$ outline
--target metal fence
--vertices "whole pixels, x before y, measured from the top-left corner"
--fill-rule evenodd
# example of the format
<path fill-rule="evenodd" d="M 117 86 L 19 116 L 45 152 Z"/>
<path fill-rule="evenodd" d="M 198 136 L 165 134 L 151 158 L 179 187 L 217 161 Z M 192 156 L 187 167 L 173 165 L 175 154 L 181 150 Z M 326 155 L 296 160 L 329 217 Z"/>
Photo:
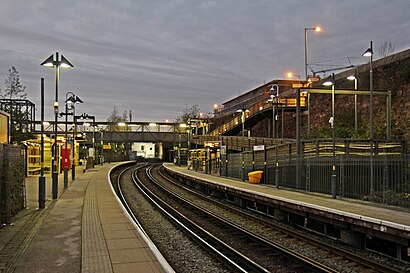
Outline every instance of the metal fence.
<path fill-rule="evenodd" d="M 221 176 L 228 176 L 246 181 L 249 172 L 257 170 L 264 171 L 264 176 L 261 182 L 281 187 L 326 194 L 331 194 L 331 182 L 333 159 L 336 163 L 336 196 L 341 197 L 372 201 L 384 204 L 410 207 L 410 171 L 409 158 L 405 142 L 397 142 L 377 141 L 372 143 L 353 141 L 339 141 L 335 148 L 335 158 L 333 158 L 333 149 L 332 142 L 328 140 L 313 141 L 303 141 L 301 147 L 302 153 L 297 157 L 295 143 L 284 143 L 276 146 L 268 147 L 261 151 L 248 151 L 240 153 L 232 153 L 225 155 L 221 155 L 219 171 Z M 373 153 L 369 152 L 372 147 Z"/>
<path fill-rule="evenodd" d="M 16 146 L 0 144 L 0 219 L 1 223 L 9 224 L 11 221 L 11 217 L 18 213 L 22 209 L 25 207 L 26 196 L 25 195 L 25 185 L 24 150 L 20 146 Z"/>

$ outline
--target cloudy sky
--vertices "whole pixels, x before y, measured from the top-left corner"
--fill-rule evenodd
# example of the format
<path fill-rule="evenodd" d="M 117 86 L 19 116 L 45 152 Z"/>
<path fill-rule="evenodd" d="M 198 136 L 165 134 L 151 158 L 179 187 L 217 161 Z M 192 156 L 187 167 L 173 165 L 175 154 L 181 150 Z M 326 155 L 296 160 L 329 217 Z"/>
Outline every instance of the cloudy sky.
<path fill-rule="evenodd" d="M 115 106 L 120 112 L 132 110 L 133 121 L 156 121 L 173 120 L 187 106 L 198 104 L 204 112 L 212 111 L 213 104 L 223 102 L 273 79 L 283 79 L 286 71 L 292 71 L 304 77 L 304 28 L 320 25 L 323 31 L 319 33 L 308 32 L 308 51 L 309 63 L 316 63 L 315 70 L 323 69 L 322 65 L 342 66 L 367 62 L 361 55 L 373 40 L 376 57 L 383 42 L 391 40 L 397 52 L 410 48 L 410 0 L 197 0 L 86 0 L 82 1 L 76 0 L 0 0 L 0 88 L 4 91 L 4 80 L 10 67 L 15 66 L 19 72 L 21 83 L 27 87 L 28 99 L 36 104 L 38 114 L 40 103 L 40 78 L 44 77 L 46 84 L 46 118 L 52 119 L 52 108 L 54 97 L 54 71 L 38 65 L 56 51 L 64 55 L 76 68 L 61 70 L 60 81 L 60 106 L 67 91 L 72 91 L 86 102 L 77 106 L 77 113 L 86 113 L 96 116 L 97 121 L 105 121 Z"/>

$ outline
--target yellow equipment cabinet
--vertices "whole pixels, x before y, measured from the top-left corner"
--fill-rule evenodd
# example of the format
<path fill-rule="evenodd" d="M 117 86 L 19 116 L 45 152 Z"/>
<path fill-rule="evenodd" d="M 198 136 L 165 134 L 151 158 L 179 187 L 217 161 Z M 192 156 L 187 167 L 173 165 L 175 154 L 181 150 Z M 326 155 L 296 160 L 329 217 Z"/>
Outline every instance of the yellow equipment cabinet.
<path fill-rule="evenodd" d="M 248 175 L 249 183 L 255 184 L 259 184 L 261 180 L 263 173 L 263 171 L 252 171 L 254 172 L 249 172 Z"/>

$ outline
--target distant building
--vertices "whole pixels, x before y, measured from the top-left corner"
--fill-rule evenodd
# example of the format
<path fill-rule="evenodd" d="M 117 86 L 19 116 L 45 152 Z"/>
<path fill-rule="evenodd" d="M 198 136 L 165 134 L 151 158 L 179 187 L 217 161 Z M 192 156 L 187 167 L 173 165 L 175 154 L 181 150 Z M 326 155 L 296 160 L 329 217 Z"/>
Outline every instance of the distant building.
<path fill-rule="evenodd" d="M 155 143 L 138 142 L 134 142 L 132 145 L 132 152 L 136 154 L 134 155 L 137 156 L 145 158 L 155 158 Z"/>

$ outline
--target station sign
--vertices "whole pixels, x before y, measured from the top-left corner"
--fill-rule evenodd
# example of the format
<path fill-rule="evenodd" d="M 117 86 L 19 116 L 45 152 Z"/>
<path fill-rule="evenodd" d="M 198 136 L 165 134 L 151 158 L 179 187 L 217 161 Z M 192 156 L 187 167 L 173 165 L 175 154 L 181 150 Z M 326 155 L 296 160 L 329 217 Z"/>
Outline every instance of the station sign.
<path fill-rule="evenodd" d="M 292 88 L 296 89 L 297 88 L 303 88 L 303 84 L 301 83 L 292 83 Z"/>
<path fill-rule="evenodd" d="M 265 146 L 263 145 L 255 145 L 254 147 L 253 145 L 253 150 L 256 151 L 261 151 L 265 150 Z"/>
<path fill-rule="evenodd" d="M 220 141 L 204 141 L 204 147 L 209 148 L 215 148 L 220 147 L 221 143 Z"/>
<path fill-rule="evenodd" d="M 310 86 L 311 82 L 306 82 L 302 83 L 292 83 L 292 87 L 293 89 L 304 88 L 308 88 Z"/>
<path fill-rule="evenodd" d="M 220 148 L 220 154 L 222 155 L 226 155 L 227 154 L 226 149 L 226 145 L 221 145 Z"/>

